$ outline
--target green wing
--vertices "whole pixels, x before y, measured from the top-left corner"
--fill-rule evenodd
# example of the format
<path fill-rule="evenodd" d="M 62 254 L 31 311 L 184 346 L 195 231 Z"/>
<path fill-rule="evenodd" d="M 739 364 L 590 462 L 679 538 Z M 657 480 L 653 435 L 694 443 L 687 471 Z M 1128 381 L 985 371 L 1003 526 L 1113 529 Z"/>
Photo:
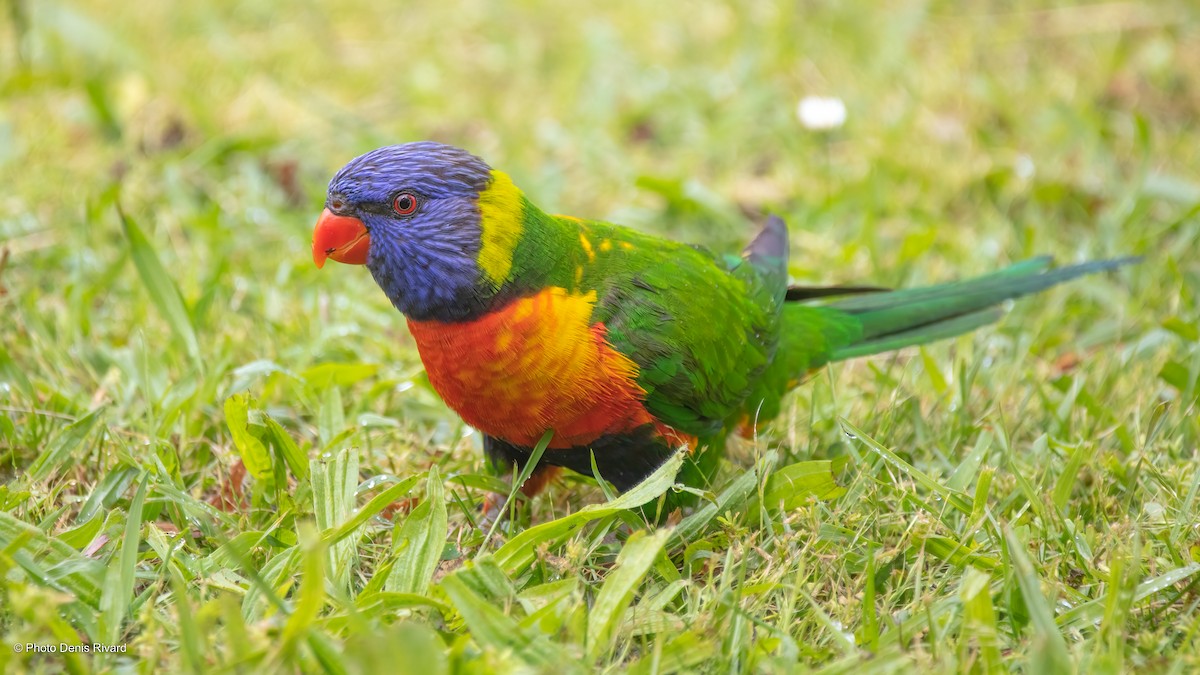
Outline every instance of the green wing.
<path fill-rule="evenodd" d="M 599 223 L 588 223 L 587 232 L 598 239 L 621 242 L 620 255 L 597 259 L 583 279 L 582 288 L 598 292 L 593 320 L 605 324 L 608 342 L 639 365 L 638 383 L 646 392 L 646 407 L 656 418 L 681 431 L 703 437 L 721 433 L 727 418 L 738 411 L 773 355 L 783 295 L 786 290 L 785 262 L 748 250 L 745 258 L 717 258 L 703 249 L 657 239 L 621 227 Z"/>

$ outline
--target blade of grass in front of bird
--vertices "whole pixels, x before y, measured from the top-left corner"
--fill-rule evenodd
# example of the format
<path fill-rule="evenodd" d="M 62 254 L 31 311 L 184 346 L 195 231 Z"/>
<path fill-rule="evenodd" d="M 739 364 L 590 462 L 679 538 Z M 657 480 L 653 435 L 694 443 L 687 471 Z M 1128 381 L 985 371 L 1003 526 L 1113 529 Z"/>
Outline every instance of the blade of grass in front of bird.
<path fill-rule="evenodd" d="M 327 551 L 316 532 L 311 531 L 310 524 L 300 529 L 301 542 L 300 546 L 301 558 L 300 584 L 295 603 L 284 625 L 278 653 L 286 664 L 291 659 L 300 640 L 307 635 L 325 602 L 325 592 Z"/>
<path fill-rule="evenodd" d="M 946 481 L 946 487 L 957 492 L 964 493 L 976 476 L 993 440 L 992 434 L 985 430 L 980 434 L 973 447 L 966 455 L 952 474 Z"/>
<path fill-rule="evenodd" d="M 80 447 L 96 427 L 103 415 L 103 408 L 98 408 L 87 415 L 71 423 L 56 434 L 52 442 L 47 444 L 47 449 L 40 453 L 28 468 L 29 476 L 33 481 L 40 481 L 46 478 L 54 471 L 70 459 L 75 450 Z"/>
<path fill-rule="evenodd" d="M 671 546 L 691 542 L 711 521 L 734 505 L 746 502 L 753 494 L 758 481 L 757 472 L 747 471 L 730 482 L 716 497 L 715 501 L 706 503 L 684 518 L 675 529 Z"/>
<path fill-rule="evenodd" d="M 847 434 L 864 444 L 888 464 L 911 478 L 920 485 L 941 497 L 949 504 L 963 513 L 970 514 L 973 506 L 964 495 L 941 484 L 931 478 L 867 435 L 844 418 L 839 418 L 839 423 Z"/>
<path fill-rule="evenodd" d="M 692 629 L 673 636 L 664 646 L 662 641 L 655 639 L 652 653 L 643 657 L 631 665 L 628 671 L 631 675 L 650 675 L 656 673 L 694 672 L 699 670 L 698 666 L 713 657 L 717 647 L 711 637 L 702 635 Z"/>
<path fill-rule="evenodd" d="M 386 508 L 410 492 L 423 476 L 419 474 L 404 479 L 376 495 L 363 507 L 354 512 L 354 516 L 345 521 L 332 530 L 323 531 L 322 536 L 326 545 L 332 545 L 338 543 L 363 526 L 372 518 L 379 514 Z"/>
<path fill-rule="evenodd" d="M 835 621 L 817 602 L 812 596 L 802 589 L 796 589 L 797 595 L 807 601 L 817 622 L 824 627 L 827 633 L 833 637 L 833 641 L 841 655 L 846 656 L 854 653 L 855 649 L 853 634 L 848 632 L 840 623 Z"/>
<path fill-rule="evenodd" d="M 1008 527 L 1003 527 L 1009 558 L 1028 612 L 1034 632 L 1032 639 L 1029 668 L 1034 672 L 1067 673 L 1074 672 L 1074 664 L 1071 658 L 1063 635 L 1055 619 L 1051 603 L 1042 593 L 1040 579 L 1031 560 L 1025 551 L 1024 546 Z"/>
<path fill-rule="evenodd" d="M 178 339 L 182 341 L 196 370 L 203 372 L 204 366 L 194 326 L 177 286 L 160 261 L 153 247 L 138 225 L 118 207 L 117 211 L 125 234 L 130 246 L 131 255 L 139 276 L 153 303 Z"/>
<path fill-rule="evenodd" d="M 385 584 L 385 591 L 421 595 L 428 593 L 432 577 L 441 559 L 448 532 L 448 518 L 442 481 L 437 465 L 432 465 L 429 471 L 425 498 L 394 531 L 393 547 L 398 557 Z"/>
<path fill-rule="evenodd" d="M 467 626 L 473 638 L 480 647 L 490 647 L 502 652 L 509 650 L 519 658 L 540 670 L 552 668 L 573 672 L 580 668 L 558 646 L 548 640 L 546 636 L 531 630 L 523 630 L 498 608 L 475 593 L 457 572 L 443 579 L 439 584 Z"/>
<path fill-rule="evenodd" d="M 639 507 L 659 497 L 674 485 L 675 477 L 684 461 L 684 452 L 677 452 L 647 478 L 611 502 L 589 505 L 572 514 L 547 522 L 536 525 L 520 532 L 498 549 L 493 556 L 498 565 L 508 574 L 513 574 L 528 567 L 537 557 L 537 550 L 544 545 L 557 545 L 592 521 L 612 515 L 620 511 Z"/>
<path fill-rule="evenodd" d="M 1052 501 L 1061 514 L 1068 504 L 1072 492 L 1076 485 L 1079 471 L 1094 455 L 1099 446 L 1095 443 L 1089 442 L 1080 442 L 1073 449 L 1066 464 L 1057 478 L 1052 494 Z"/>
<path fill-rule="evenodd" d="M 358 452 L 352 448 L 344 448 L 327 460 L 314 459 L 310 461 L 309 473 L 312 490 L 314 511 L 317 527 L 323 532 L 340 526 L 351 519 L 355 506 L 355 493 L 358 481 Z M 348 536 L 330 545 L 327 550 L 330 557 L 327 569 L 336 588 L 348 590 L 351 570 L 357 555 L 357 543 L 353 537 Z"/>
<path fill-rule="evenodd" d="M 1136 604 L 1156 595 L 1186 579 L 1200 572 L 1200 563 L 1194 562 L 1139 583 L 1133 595 L 1133 603 Z M 1092 625 L 1097 621 L 1103 619 L 1106 610 L 1107 596 L 1078 605 L 1061 615 L 1057 621 L 1065 629 L 1077 629 Z"/>
<path fill-rule="evenodd" d="M 619 621 L 632 601 L 635 591 L 651 568 L 672 532 L 668 529 L 662 529 L 649 536 L 643 531 L 634 532 L 625 543 L 616 561 L 616 568 L 609 572 L 588 614 L 586 637 L 586 658 L 590 663 L 610 648 Z"/>
<path fill-rule="evenodd" d="M 979 671 L 989 674 L 1004 672 L 1004 667 L 1001 659 L 999 631 L 997 624 L 997 619 L 991 597 L 991 575 L 976 568 L 968 566 L 961 581 L 958 594 L 963 606 L 962 640 L 960 642 L 960 652 L 973 643 L 978 652 Z M 967 653 L 960 653 L 960 663 L 967 663 L 970 657 Z"/>
<path fill-rule="evenodd" d="M 0 547 L 4 554 L 12 556 L 19 565 L 24 557 L 29 557 L 31 564 L 35 559 L 40 570 L 42 566 L 67 572 L 56 577 L 45 571 L 40 572 L 32 577 L 47 586 L 69 592 L 85 605 L 91 608 L 99 608 L 102 594 L 103 568 L 96 562 L 85 557 L 78 551 L 56 537 L 51 536 L 35 526 L 20 520 L 7 511 L 0 511 Z"/>
<path fill-rule="evenodd" d="M 124 621 L 129 615 L 129 609 L 133 596 L 136 568 L 141 540 L 141 532 L 143 508 L 149 481 L 148 474 L 144 474 L 127 511 L 124 533 L 120 547 L 116 553 L 116 563 L 108 567 L 105 586 L 101 598 L 100 630 L 103 638 L 110 644 L 118 644 Z"/>
<path fill-rule="evenodd" d="M 1135 597 L 1139 577 L 1141 554 L 1141 539 L 1137 530 L 1132 533 L 1127 551 L 1116 551 L 1110 560 L 1109 579 L 1106 591 L 1104 616 L 1100 626 L 1100 635 L 1102 642 L 1102 651 L 1091 664 L 1094 669 L 1117 673 L 1124 671 L 1127 634 L 1126 629 Z"/>
<path fill-rule="evenodd" d="M 611 501 L 617 498 L 618 494 L 608 482 L 603 477 L 599 470 L 594 452 L 589 452 L 591 474 L 604 495 L 606 501 Z"/>
<path fill-rule="evenodd" d="M 763 501 L 768 509 L 780 508 L 784 511 L 795 509 L 811 496 L 819 500 L 835 499 L 845 493 L 846 489 L 837 483 L 834 474 L 834 462 L 830 460 L 812 460 L 792 464 L 774 471 L 768 475 L 763 496 Z"/>
<path fill-rule="evenodd" d="M 247 471 L 256 481 L 268 481 L 272 470 L 270 454 L 262 440 L 250 428 L 249 413 L 253 401 L 249 394 L 234 394 L 226 399 L 223 406 L 226 424 L 236 449 Z"/>
<path fill-rule="evenodd" d="M 242 560 L 241 570 L 252 582 L 243 599 L 241 609 L 243 618 L 248 622 L 260 620 L 264 615 L 263 603 L 267 604 L 277 612 L 285 614 L 291 612 L 290 603 L 279 596 L 276 591 L 281 590 L 286 591 L 299 571 L 302 560 L 302 551 L 298 544 L 274 555 L 259 570 L 251 565 L 251 561 Z"/>
<path fill-rule="evenodd" d="M 200 635 L 191 603 L 187 593 L 187 585 L 177 565 L 172 562 L 166 565 L 166 571 L 171 587 L 177 623 L 178 636 L 182 658 L 193 673 L 204 673 L 203 647 L 204 641 Z"/>
<path fill-rule="evenodd" d="M 529 458 L 521 468 L 509 488 L 509 493 L 492 522 L 484 541 L 489 542 L 494 534 L 496 529 L 503 518 L 508 512 L 516 493 L 524 484 L 536 469 L 540 460 L 553 437 L 553 430 L 547 430 L 539 440 L 532 450 Z M 487 554 L 486 546 L 480 548 L 477 557 Z"/>
<path fill-rule="evenodd" d="M 870 651 L 877 651 L 880 635 L 878 613 L 876 602 L 877 591 L 875 578 L 876 572 L 876 550 L 874 546 L 868 546 L 866 557 L 866 566 L 863 576 L 864 580 L 863 601 L 862 599 L 863 616 L 862 625 L 859 632 L 859 639 Z"/>

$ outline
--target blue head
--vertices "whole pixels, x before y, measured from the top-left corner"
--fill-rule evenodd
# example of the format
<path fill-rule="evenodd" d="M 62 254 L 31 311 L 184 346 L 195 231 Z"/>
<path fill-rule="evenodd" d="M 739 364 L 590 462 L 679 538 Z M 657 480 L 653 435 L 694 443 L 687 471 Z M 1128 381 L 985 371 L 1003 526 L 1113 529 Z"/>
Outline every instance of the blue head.
<path fill-rule="evenodd" d="M 314 231 L 313 251 L 315 263 L 321 267 L 327 257 L 344 263 L 365 264 L 395 307 L 412 319 L 452 321 L 475 315 L 485 308 L 495 289 L 481 269 L 479 259 L 484 243 L 479 198 L 494 180 L 489 165 L 464 150 L 430 141 L 382 147 L 354 159 L 339 171 L 329 183 L 324 212 Z"/>

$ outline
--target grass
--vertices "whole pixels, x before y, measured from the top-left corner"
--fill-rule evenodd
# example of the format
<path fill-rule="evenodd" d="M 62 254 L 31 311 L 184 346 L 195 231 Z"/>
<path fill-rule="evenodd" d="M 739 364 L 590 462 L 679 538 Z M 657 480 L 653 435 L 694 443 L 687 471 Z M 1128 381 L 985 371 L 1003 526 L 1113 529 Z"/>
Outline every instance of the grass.
<path fill-rule="evenodd" d="M 1023 0 L 1007 3 L 611 4 L 587 11 L 565 3 L 446 3 L 384 8 L 363 2 L 122 3 L 8 0 L 0 57 L 0 505 L 0 667 L 7 671 L 367 671 L 896 672 L 1193 672 L 1200 664 L 1199 471 L 1200 285 L 1200 12 L 1187 1 L 1045 7 Z M 1017 304 L 1001 324 L 946 343 L 826 368 L 798 391 L 780 419 L 756 441 L 737 444 L 703 507 L 667 528 L 648 528 L 633 508 L 671 487 L 666 473 L 611 503 L 593 481 L 569 477 L 532 502 L 516 502 L 487 540 L 477 506 L 489 491 L 508 489 L 484 469 L 478 437 L 437 401 L 400 318 L 361 269 L 313 269 L 307 246 L 327 178 L 350 157 L 384 143 L 422 138 L 463 144 L 505 170 L 545 209 L 612 220 L 733 251 L 751 232 L 745 213 L 780 212 L 794 230 L 792 276 L 800 281 L 913 285 L 978 274 L 1039 252 L 1067 260 L 1145 254 L 1143 265 L 1071 284 Z M 845 127 L 828 133 L 806 132 L 794 111 L 807 94 L 839 96 L 849 109 Z M 125 645 L 122 653 L 24 653 L 24 644 Z"/>

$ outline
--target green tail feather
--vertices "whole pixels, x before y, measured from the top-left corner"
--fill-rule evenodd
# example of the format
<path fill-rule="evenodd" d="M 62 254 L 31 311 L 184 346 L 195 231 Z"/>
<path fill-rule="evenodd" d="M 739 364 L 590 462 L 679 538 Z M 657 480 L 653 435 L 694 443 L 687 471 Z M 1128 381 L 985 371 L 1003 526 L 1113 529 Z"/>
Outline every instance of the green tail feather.
<path fill-rule="evenodd" d="M 1089 262 L 1050 270 L 1050 257 L 1040 257 L 1020 262 L 1000 271 L 970 280 L 850 298 L 826 306 L 851 315 L 862 324 L 861 340 L 832 351 L 830 361 L 837 361 L 889 351 L 960 335 L 997 320 L 1003 312 L 997 305 L 1004 301 L 1040 291 L 1078 277 L 1116 268 L 1140 260 L 1134 257 Z"/>
<path fill-rule="evenodd" d="M 1080 276 L 1112 269 L 1139 260 L 1132 258 L 1097 261 L 1050 270 L 1051 258 L 1041 257 L 1020 262 L 1000 271 L 969 280 L 913 289 L 858 295 L 821 306 L 789 301 L 783 311 L 779 344 L 772 362 L 755 384 L 744 408 L 727 422 L 727 428 L 734 429 L 748 418 L 760 423 L 771 419 L 780 413 L 782 397 L 815 369 L 828 363 L 920 345 L 966 333 L 997 320 L 1003 313 L 1000 304 L 1007 300 L 1039 291 Z"/>

